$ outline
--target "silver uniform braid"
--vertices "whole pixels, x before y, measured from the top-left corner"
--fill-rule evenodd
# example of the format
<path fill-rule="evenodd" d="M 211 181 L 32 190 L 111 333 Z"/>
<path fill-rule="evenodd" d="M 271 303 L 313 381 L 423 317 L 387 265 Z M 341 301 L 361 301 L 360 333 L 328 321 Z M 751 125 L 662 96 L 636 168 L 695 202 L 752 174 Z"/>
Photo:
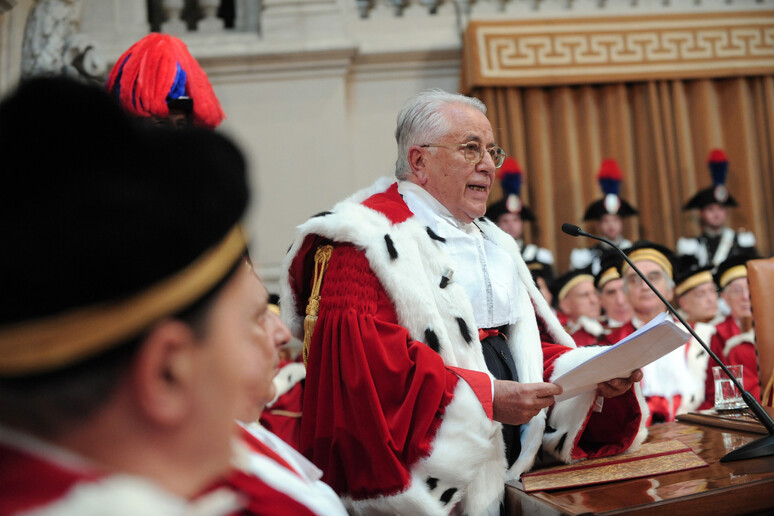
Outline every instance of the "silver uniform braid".
<path fill-rule="evenodd" d="M 486 114 L 486 106 L 478 99 L 455 93 L 450 93 L 440 89 L 435 89 L 420 93 L 409 99 L 398 112 L 395 136 L 398 148 L 398 157 L 396 162 L 395 175 L 398 179 L 404 180 L 412 173 L 408 160 L 408 151 L 414 145 L 426 144 L 446 134 L 450 129 L 447 124 L 442 108 L 449 104 L 460 104 L 472 107 Z"/>

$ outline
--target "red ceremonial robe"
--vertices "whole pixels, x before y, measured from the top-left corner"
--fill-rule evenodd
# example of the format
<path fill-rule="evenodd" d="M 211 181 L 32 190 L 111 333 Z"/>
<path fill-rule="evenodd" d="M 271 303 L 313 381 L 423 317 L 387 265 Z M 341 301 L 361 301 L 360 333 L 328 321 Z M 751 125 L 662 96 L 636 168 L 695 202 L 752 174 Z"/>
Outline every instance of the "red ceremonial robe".
<path fill-rule="evenodd" d="M 155 514 L 173 516 L 187 516 L 192 514 L 218 516 L 231 512 L 241 505 L 232 493 L 219 490 L 192 502 L 170 493 L 144 477 L 117 473 L 108 473 L 93 463 L 68 451 L 35 438 L 0 426 L 0 515 L 7 516 L 35 511 L 36 516 L 56 516 L 67 515 L 90 516 L 130 516 Z"/>
<path fill-rule="evenodd" d="M 522 427 L 522 453 L 507 475 L 500 425 L 492 421 L 492 391 L 469 301 L 462 287 L 456 283 L 443 247 L 443 238 L 413 217 L 394 185 L 381 182 L 302 224 L 283 264 L 282 315 L 296 336 L 303 339 L 303 317 L 313 278 L 315 250 L 323 243 L 335 246 L 323 280 L 319 313 L 309 347 L 300 449 L 325 473 L 323 479 L 337 491 L 352 513 L 382 512 L 409 514 L 447 514 L 454 508 L 469 514 L 498 514 L 504 479 L 518 476 L 531 467 L 542 440 L 548 452 L 566 461 L 616 453 L 640 444 L 645 437 L 642 400 L 638 386 L 625 395 L 605 401 L 603 413 L 592 412 L 596 393 L 589 393 L 556 405 L 544 437 L 545 416 L 544 412 Z M 552 378 L 599 352 L 593 348 L 577 350 L 546 342 L 542 346 L 535 311 L 553 339 L 574 347 L 537 289 L 512 239 L 487 220 L 480 220 L 482 232 L 512 252 L 523 286 L 520 301 L 523 317 L 509 329 L 510 345 L 521 381 L 534 382 Z"/>
<path fill-rule="evenodd" d="M 729 315 L 715 327 L 716 331 L 712 337 L 710 345 L 712 351 L 727 365 L 743 365 L 743 387 L 760 401 L 761 388 L 758 375 L 757 355 L 754 344 L 755 340 L 754 332 L 750 330 L 743 334 L 733 317 Z M 700 409 L 708 409 L 714 407 L 715 388 L 712 367 L 718 365 L 712 360 L 708 361 L 705 384 L 705 400 Z"/>
<path fill-rule="evenodd" d="M 300 516 L 346 516 L 346 511 L 335 493 L 325 484 L 319 480 L 321 472 L 281 439 L 264 428 L 254 424 L 239 426 L 234 461 L 235 467 L 222 482 L 215 486 L 232 490 L 244 502 L 244 508 L 240 511 L 232 514 L 242 516 L 282 516 L 290 514 Z"/>
<path fill-rule="evenodd" d="M 304 382 L 306 371 L 303 363 L 294 361 L 280 364 L 280 368 L 273 381 L 276 390 L 275 399 L 267 405 L 261 414 L 260 421 L 261 425 L 297 450 L 299 449 Z"/>

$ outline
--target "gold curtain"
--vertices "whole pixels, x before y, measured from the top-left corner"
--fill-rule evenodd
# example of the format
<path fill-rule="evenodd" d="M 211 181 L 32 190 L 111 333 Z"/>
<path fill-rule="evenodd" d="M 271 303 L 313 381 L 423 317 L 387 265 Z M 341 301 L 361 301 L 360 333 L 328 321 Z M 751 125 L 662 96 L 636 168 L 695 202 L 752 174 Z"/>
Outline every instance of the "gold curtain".
<path fill-rule="evenodd" d="M 768 257 L 774 244 L 774 205 L 768 201 L 774 194 L 774 11 L 702 16 L 681 15 L 628 18 L 523 21 L 471 22 L 466 32 L 461 89 L 485 102 L 499 144 L 523 166 L 522 200 L 536 213 L 538 222 L 525 230 L 527 239 L 555 251 L 558 271 L 566 271 L 571 248 L 594 245 L 594 241 L 566 236 L 559 230 L 563 221 L 579 225 L 591 233 L 596 229 L 581 222 L 586 206 L 603 195 L 595 177 L 603 158 L 616 158 L 624 174 L 620 195 L 641 212 L 625 222 L 625 235 L 633 241 L 642 237 L 674 248 L 678 237 L 696 235 L 700 230 L 696 212 L 682 212 L 682 205 L 698 190 L 712 185 L 707 159 L 712 148 L 723 148 L 729 159 L 728 189 L 741 206 L 730 210 L 730 226 L 755 232 L 758 251 Z M 499 185 L 490 200 L 500 199 Z"/>
<path fill-rule="evenodd" d="M 472 94 L 485 102 L 499 144 L 523 166 L 524 174 L 523 200 L 536 214 L 538 223 L 527 229 L 527 239 L 555 251 L 558 270 L 566 270 L 570 249 L 595 243 L 569 237 L 559 230 L 563 222 L 578 224 L 589 232 L 596 229 L 581 223 L 587 205 L 603 195 L 595 177 L 603 158 L 616 158 L 624 174 L 620 195 L 636 207 L 640 214 L 627 220 L 624 233 L 632 240 L 644 238 L 673 247 L 678 237 L 700 232 L 696 212 L 682 212 L 682 206 L 697 190 L 712 185 L 707 159 L 711 148 L 724 148 L 729 160 L 728 189 L 741 206 L 730 210 L 730 226 L 752 230 L 758 239 L 758 250 L 768 256 L 774 239 L 774 174 L 774 76 L 723 79 L 669 80 L 599 85 L 545 87 L 487 87 L 474 89 Z M 492 199 L 500 198 L 499 185 L 492 194 Z"/>

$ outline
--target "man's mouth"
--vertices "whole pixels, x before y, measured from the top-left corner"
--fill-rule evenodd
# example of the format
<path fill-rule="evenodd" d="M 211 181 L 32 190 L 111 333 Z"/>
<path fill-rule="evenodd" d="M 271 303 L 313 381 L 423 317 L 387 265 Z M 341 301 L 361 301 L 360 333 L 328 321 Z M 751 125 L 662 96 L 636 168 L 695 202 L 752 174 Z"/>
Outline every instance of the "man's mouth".
<path fill-rule="evenodd" d="M 468 185 L 468 189 L 469 188 L 475 191 L 482 192 L 486 192 L 487 190 L 488 189 L 484 186 L 480 185 Z"/>

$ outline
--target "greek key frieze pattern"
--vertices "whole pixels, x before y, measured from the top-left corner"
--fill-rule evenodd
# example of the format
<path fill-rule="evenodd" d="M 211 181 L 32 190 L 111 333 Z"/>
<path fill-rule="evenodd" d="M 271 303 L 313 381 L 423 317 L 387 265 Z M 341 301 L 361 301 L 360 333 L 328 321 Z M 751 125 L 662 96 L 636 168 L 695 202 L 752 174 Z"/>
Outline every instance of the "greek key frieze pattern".
<path fill-rule="evenodd" d="M 760 73 L 767 69 L 774 73 L 774 16 L 727 19 L 693 20 L 640 23 L 635 19 L 626 21 L 544 25 L 482 25 L 475 28 L 479 78 L 484 82 L 500 79 L 514 84 L 518 82 L 536 83 L 548 78 L 554 83 L 624 76 L 629 78 L 661 76 L 665 78 L 695 75 L 706 72 L 710 75 Z"/>

